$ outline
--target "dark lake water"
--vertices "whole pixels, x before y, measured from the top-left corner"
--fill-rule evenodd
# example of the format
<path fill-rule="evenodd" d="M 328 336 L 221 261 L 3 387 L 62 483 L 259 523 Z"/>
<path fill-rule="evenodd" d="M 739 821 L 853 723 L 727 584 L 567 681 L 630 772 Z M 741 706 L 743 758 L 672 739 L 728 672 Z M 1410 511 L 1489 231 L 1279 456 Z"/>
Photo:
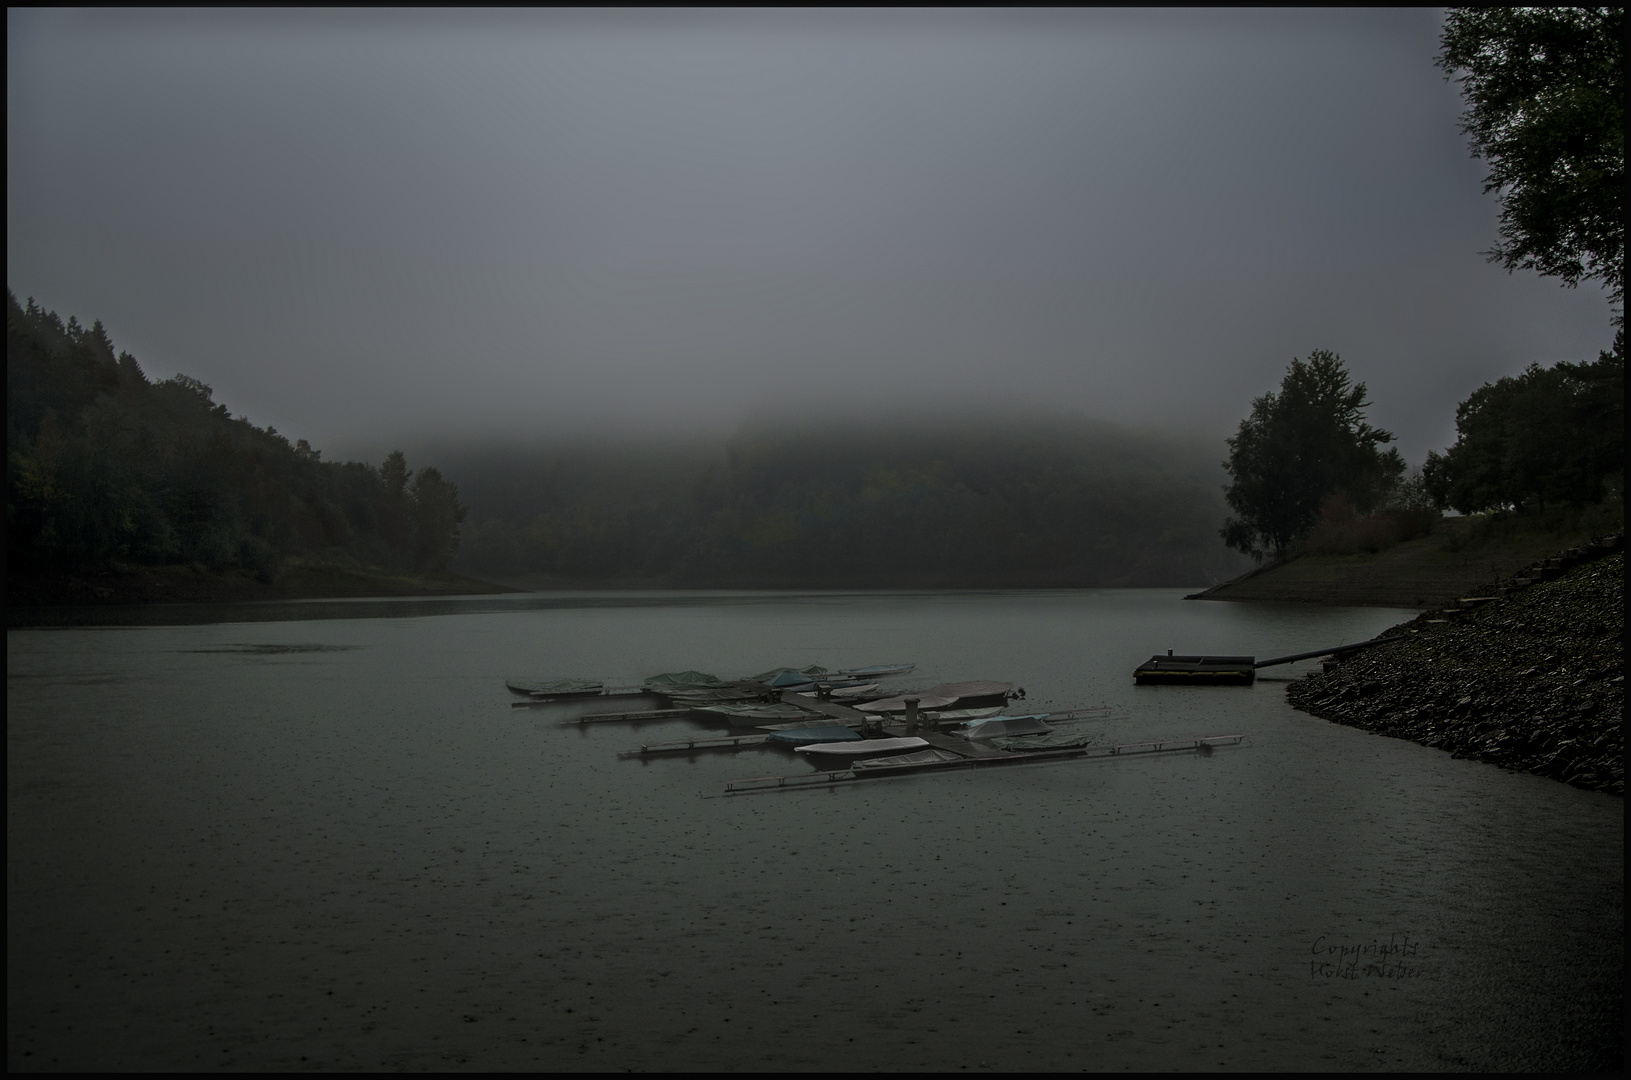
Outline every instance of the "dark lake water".
<path fill-rule="evenodd" d="M 1412 612 L 1187 602 L 1172 589 L 902 594 L 590 594 L 101 612 L 108 625 L 8 630 L 8 1068 L 15 1069 L 1361 1069 L 1583 1069 L 1617 1063 L 1623 1014 L 1623 801 L 1325 722 L 1284 704 L 1285 667 L 1251 688 L 1133 687 L 1134 664 L 1165 649 L 1275 655 L 1366 638 Z M 860 783 L 811 792 L 718 798 L 727 779 L 809 770 L 795 754 L 764 750 L 651 761 L 619 760 L 619 749 L 700 730 L 690 722 L 574 727 L 559 722 L 582 707 L 512 710 L 505 677 L 593 676 L 615 684 L 685 667 L 733 677 L 785 664 L 838 666 L 915 661 L 911 684 L 992 677 L 1025 685 L 1028 706 L 1111 705 L 1105 741 L 1244 733 L 1244 744 L 1210 754 L 1068 762 Z"/>

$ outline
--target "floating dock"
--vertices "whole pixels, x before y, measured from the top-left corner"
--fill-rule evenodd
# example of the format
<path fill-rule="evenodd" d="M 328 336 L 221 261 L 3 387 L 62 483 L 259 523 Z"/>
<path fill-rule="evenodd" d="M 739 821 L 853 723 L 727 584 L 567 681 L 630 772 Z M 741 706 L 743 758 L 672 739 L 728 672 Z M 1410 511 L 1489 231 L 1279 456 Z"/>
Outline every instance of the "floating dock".
<path fill-rule="evenodd" d="M 677 718 L 690 715 L 694 710 L 687 707 L 678 708 L 621 712 L 594 713 L 563 719 L 561 723 L 571 725 L 612 722 L 636 722 Z"/>
<path fill-rule="evenodd" d="M 1156 656 L 1138 667 L 1134 673 L 1135 683 L 1141 685 L 1165 683 L 1251 685 L 1255 680 L 1255 658 L 1251 656 L 1223 656 L 1169 655 Z"/>
<path fill-rule="evenodd" d="M 560 694 L 530 694 L 526 700 L 512 702 L 512 707 L 522 708 L 564 703 L 575 703 L 591 698 L 609 698 L 646 696 L 649 692 L 645 688 L 631 687 L 605 689 L 597 691 Z"/>
<path fill-rule="evenodd" d="M 738 750 L 763 746 L 770 741 L 770 736 L 761 734 L 737 736 L 700 736 L 696 738 L 659 743 L 643 744 L 635 749 L 621 752 L 618 756 L 622 758 L 640 757 L 682 753 L 691 753 L 707 750 Z"/>
<path fill-rule="evenodd" d="M 875 766 L 862 770 L 848 769 L 728 781 L 723 795 L 728 796 L 829 787 L 839 784 L 901 775 L 1072 759 L 1097 759 L 1202 750 L 1217 746 L 1238 745 L 1245 735 L 1221 735 L 1198 738 L 1156 740 L 1105 747 L 1092 747 L 1023 753 L 1003 753 L 993 757 L 969 757 L 954 761 L 923 762 L 891 767 Z"/>
<path fill-rule="evenodd" d="M 1351 644 L 1281 656 L 1259 661 L 1252 656 L 1221 656 L 1175 655 L 1155 656 L 1134 670 L 1135 683 L 1141 685 L 1171 683 L 1194 685 L 1200 684 L 1253 685 L 1257 669 L 1289 663 L 1300 660 L 1344 654 L 1391 641 L 1395 637 L 1382 637 Z"/>

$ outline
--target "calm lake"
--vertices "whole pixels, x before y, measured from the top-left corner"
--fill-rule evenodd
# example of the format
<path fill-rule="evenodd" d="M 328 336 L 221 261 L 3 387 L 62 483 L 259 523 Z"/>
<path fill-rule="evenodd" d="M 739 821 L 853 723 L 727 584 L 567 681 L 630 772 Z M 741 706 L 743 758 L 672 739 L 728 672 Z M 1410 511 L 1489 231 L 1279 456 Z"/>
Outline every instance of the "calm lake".
<path fill-rule="evenodd" d="M 1133 666 L 1165 649 L 1277 655 L 1368 638 L 1413 612 L 1185 602 L 1177 589 L 954 593 L 597 593 L 63 613 L 117 624 L 8 630 L 8 1069 L 1270 1070 L 1577 1070 L 1618 1065 L 1623 1014 L 1623 801 L 1328 723 L 1290 709 L 1284 682 L 1312 665 L 1281 667 L 1252 687 L 1133 687 Z M 811 771 L 798 755 L 776 749 L 622 761 L 617 751 L 702 730 L 690 721 L 570 727 L 562 718 L 640 701 L 515 710 L 505 677 L 585 676 L 620 684 L 687 667 L 731 678 L 781 665 L 909 662 L 904 686 L 989 677 L 1025 686 L 1025 710 L 1108 704 L 1112 718 L 1081 726 L 1110 742 L 1241 733 L 1243 744 L 1211 753 L 1063 762 L 854 783 L 821 790 L 719 798 L 728 779 Z"/>

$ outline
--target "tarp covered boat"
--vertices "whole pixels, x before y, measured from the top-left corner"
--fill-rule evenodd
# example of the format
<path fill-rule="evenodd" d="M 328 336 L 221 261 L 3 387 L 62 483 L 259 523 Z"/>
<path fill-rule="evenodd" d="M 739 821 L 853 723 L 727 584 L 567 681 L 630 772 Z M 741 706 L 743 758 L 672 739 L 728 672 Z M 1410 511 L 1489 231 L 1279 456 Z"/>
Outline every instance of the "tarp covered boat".
<path fill-rule="evenodd" d="M 847 677 L 867 679 L 879 679 L 907 673 L 915 668 L 915 664 L 880 665 L 845 669 L 839 669 L 836 674 Z"/>
<path fill-rule="evenodd" d="M 1091 733 L 1076 733 L 1056 731 L 1050 734 L 1001 737 L 990 740 L 989 745 L 1000 750 L 1018 752 L 1035 752 L 1053 750 L 1075 749 L 1092 745 L 1099 740 L 1099 736 Z"/>
<path fill-rule="evenodd" d="M 505 686 L 515 693 L 533 697 L 594 695 L 602 693 L 605 689 L 602 681 L 566 678 L 540 680 L 507 680 Z"/>
<path fill-rule="evenodd" d="M 698 707 L 722 703 L 751 701 L 761 698 L 761 691 L 728 684 L 718 688 L 703 687 L 692 689 L 661 691 L 661 695 L 668 698 L 675 706 L 693 706 Z"/>
<path fill-rule="evenodd" d="M 962 756 L 933 746 L 914 753 L 885 757 L 859 760 L 852 763 L 852 768 L 860 770 L 875 768 L 895 768 L 904 766 L 937 764 L 950 761 L 965 760 Z"/>
<path fill-rule="evenodd" d="M 776 731 L 767 736 L 767 741 L 796 747 L 804 745 L 862 741 L 861 736 L 847 726 L 839 725 L 828 725 L 797 728 Z"/>
<path fill-rule="evenodd" d="M 931 711 L 931 718 L 941 723 L 966 721 L 983 719 L 996 716 L 1006 707 L 1002 705 L 995 705 L 982 708 L 937 710 Z"/>
<path fill-rule="evenodd" d="M 691 670 L 664 673 L 644 679 L 644 686 L 660 692 L 672 690 L 710 688 L 717 688 L 725 685 L 724 681 L 714 675 Z"/>
<path fill-rule="evenodd" d="M 829 693 L 830 697 L 837 700 L 846 701 L 865 700 L 868 695 L 876 695 L 879 691 L 879 683 L 874 682 L 856 685 L 843 685 L 832 689 Z M 821 695 L 818 689 L 792 691 L 800 696 L 814 699 Z"/>
<path fill-rule="evenodd" d="M 975 741 L 988 740 L 1001 737 L 1046 734 L 1054 730 L 1044 722 L 1048 714 L 1037 714 L 1028 716 L 998 716 L 983 720 L 972 720 L 947 730 L 947 734 Z"/>
<path fill-rule="evenodd" d="M 749 704 L 718 704 L 702 706 L 692 710 L 697 713 L 721 717 L 735 724 L 753 725 L 763 721 L 790 722 L 794 721 L 824 719 L 823 714 L 788 703 L 753 703 Z"/>
<path fill-rule="evenodd" d="M 925 693 L 932 696 L 949 696 L 961 700 L 966 707 L 991 704 L 999 704 L 1014 695 L 1015 683 L 990 680 L 975 680 L 942 684 L 928 689 Z"/>
<path fill-rule="evenodd" d="M 750 677 L 749 681 L 760 683 L 774 688 L 785 689 L 804 686 L 829 673 L 827 669 L 816 665 L 812 665 L 803 669 L 796 669 L 788 667 L 773 669 Z"/>
<path fill-rule="evenodd" d="M 822 756 L 863 756 L 871 754 L 883 754 L 921 749 L 929 745 L 926 740 L 916 737 L 900 737 L 827 744 L 816 744 L 796 747 L 796 752 Z"/>
<path fill-rule="evenodd" d="M 905 698 L 914 697 L 918 699 L 918 709 L 922 711 L 950 707 L 958 701 L 955 696 L 936 696 L 928 694 L 909 694 L 856 705 L 856 710 L 871 714 L 902 712 L 906 709 Z"/>

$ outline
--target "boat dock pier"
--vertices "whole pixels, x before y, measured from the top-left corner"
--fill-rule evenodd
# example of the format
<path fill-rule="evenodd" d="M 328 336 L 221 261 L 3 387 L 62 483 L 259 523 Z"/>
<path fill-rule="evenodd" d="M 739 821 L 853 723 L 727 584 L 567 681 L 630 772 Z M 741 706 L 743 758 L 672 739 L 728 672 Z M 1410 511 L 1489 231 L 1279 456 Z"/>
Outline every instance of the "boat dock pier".
<path fill-rule="evenodd" d="M 591 713 L 564 719 L 560 723 L 570 725 L 612 722 L 636 722 L 677 718 L 690 715 L 693 711 L 690 707 L 624 712 Z"/>
<path fill-rule="evenodd" d="M 587 698 L 647 697 L 649 691 L 642 687 L 616 687 L 592 693 L 544 694 L 532 694 L 525 700 L 512 702 L 512 708 L 524 708 L 555 704 L 579 702 Z"/>
<path fill-rule="evenodd" d="M 1255 683 L 1257 669 L 1326 656 L 1339 656 L 1389 641 L 1392 637 L 1380 637 L 1357 643 L 1281 656 L 1259 661 L 1253 656 L 1226 656 L 1174 655 L 1170 649 L 1165 656 L 1156 655 L 1136 668 L 1134 674 L 1135 683 L 1139 685 L 1170 683 L 1191 685 L 1204 684 L 1248 685 Z"/>
<path fill-rule="evenodd" d="M 621 752 L 618 756 L 622 758 L 640 757 L 721 749 L 726 750 L 736 750 L 764 746 L 769 740 L 770 736 L 761 734 L 736 736 L 709 736 L 705 735 L 690 739 L 659 743 L 643 744 L 635 749 Z"/>
<path fill-rule="evenodd" d="M 729 796 L 830 787 L 837 784 L 911 774 L 1070 759 L 1079 760 L 1113 758 L 1175 752 L 1206 752 L 1217 746 L 1239 745 L 1245 735 L 1221 735 L 1197 738 L 1156 740 L 1105 747 L 1093 747 L 1025 753 L 995 753 L 990 757 L 966 757 L 958 760 L 917 763 L 895 766 L 877 766 L 861 769 L 832 770 L 814 773 L 752 778 L 727 782 L 723 796 Z"/>

